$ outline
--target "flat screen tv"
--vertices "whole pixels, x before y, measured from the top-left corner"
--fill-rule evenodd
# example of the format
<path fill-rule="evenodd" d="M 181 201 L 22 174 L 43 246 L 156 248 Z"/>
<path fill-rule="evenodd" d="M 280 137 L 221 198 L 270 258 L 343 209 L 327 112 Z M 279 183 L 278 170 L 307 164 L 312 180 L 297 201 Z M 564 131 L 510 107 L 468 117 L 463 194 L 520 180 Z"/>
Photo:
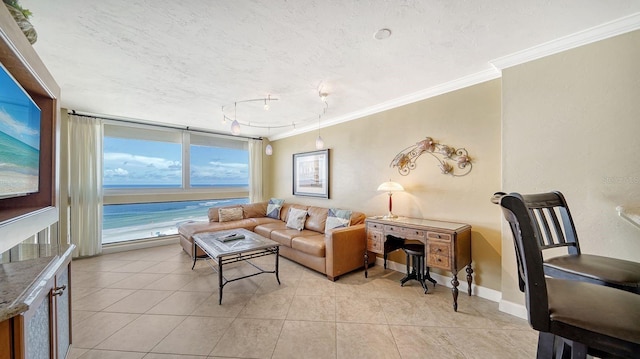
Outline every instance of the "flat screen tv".
<path fill-rule="evenodd" d="M 0 199 L 27 195 L 39 191 L 40 127 L 40 109 L 26 92 L 0 63 Z"/>

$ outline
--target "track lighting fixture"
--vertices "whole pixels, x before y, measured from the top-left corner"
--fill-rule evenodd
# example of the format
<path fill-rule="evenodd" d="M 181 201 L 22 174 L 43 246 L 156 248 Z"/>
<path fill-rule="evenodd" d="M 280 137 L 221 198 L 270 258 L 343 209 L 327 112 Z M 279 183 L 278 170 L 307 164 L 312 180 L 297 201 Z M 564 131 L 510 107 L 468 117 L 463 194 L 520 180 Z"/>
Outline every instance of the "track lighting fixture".
<path fill-rule="evenodd" d="M 310 121 L 312 119 L 308 119 L 299 121 L 294 121 L 289 124 L 283 124 L 279 125 L 267 122 L 268 123 L 262 124 L 258 121 L 252 120 L 251 122 L 247 121 L 238 121 L 237 116 L 237 105 L 250 102 L 262 102 L 264 110 L 269 110 L 271 102 L 279 100 L 278 98 L 272 98 L 270 94 L 267 97 L 242 100 L 234 102 L 234 109 L 233 120 L 225 112 L 225 108 L 228 106 L 222 106 L 222 111 L 223 115 L 222 122 L 226 123 L 227 119 L 231 121 L 231 125 L 230 130 L 233 135 L 239 135 L 241 131 L 241 126 L 244 126 L 252 128 L 282 128 L 291 126 L 295 130 L 299 124 Z M 321 118 L 326 114 L 329 107 L 327 100 L 329 93 L 319 88 L 318 95 L 323 105 L 322 109 L 318 117 L 318 134 L 315 141 L 315 146 L 318 150 L 323 149 L 325 145 L 324 140 L 320 134 L 321 122 Z M 269 156 L 273 154 L 273 149 L 270 144 L 265 147 L 265 154 Z"/>

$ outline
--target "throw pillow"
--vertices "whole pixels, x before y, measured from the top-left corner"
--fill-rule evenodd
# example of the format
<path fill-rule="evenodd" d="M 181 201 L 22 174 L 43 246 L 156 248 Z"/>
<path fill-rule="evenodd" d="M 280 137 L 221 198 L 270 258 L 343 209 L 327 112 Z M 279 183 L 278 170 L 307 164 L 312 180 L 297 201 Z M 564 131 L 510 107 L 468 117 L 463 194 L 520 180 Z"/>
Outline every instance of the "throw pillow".
<path fill-rule="evenodd" d="M 325 227 L 325 233 L 332 229 L 336 228 L 349 227 L 350 223 L 352 212 L 351 210 L 345 210 L 334 208 L 330 208 L 328 212 Z"/>
<path fill-rule="evenodd" d="M 294 229 L 301 231 L 304 227 L 305 222 L 307 214 L 306 210 L 297 209 L 292 207 L 289 212 L 286 227 Z"/>
<path fill-rule="evenodd" d="M 243 219 L 243 211 L 242 207 L 232 207 L 230 208 L 219 208 L 218 210 L 219 218 L 219 222 L 224 222 Z"/>
<path fill-rule="evenodd" d="M 271 198 L 268 203 L 266 216 L 271 218 L 278 219 L 280 218 L 280 211 L 285 200 L 281 199 Z"/>

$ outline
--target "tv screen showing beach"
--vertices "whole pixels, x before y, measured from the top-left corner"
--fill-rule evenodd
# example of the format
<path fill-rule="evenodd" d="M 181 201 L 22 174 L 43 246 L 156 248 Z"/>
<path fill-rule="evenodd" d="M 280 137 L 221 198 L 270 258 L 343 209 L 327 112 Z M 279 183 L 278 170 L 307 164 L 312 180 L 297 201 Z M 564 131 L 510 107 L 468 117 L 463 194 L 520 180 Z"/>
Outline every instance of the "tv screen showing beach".
<path fill-rule="evenodd" d="M 38 192 L 39 186 L 40 110 L 29 96 L 1 65 L 0 67 L 0 198 L 8 198 Z"/>

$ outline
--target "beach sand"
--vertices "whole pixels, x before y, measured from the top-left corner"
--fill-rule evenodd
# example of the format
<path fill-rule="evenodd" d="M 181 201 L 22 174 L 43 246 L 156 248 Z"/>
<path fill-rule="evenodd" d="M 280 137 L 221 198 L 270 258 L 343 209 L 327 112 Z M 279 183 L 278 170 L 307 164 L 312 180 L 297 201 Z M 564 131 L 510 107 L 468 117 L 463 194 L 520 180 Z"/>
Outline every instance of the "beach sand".
<path fill-rule="evenodd" d="M 170 221 L 149 223 L 136 226 L 123 227 L 103 230 L 102 235 L 102 243 L 104 244 L 147 238 L 161 237 L 171 235 L 177 235 L 178 233 L 177 227 L 182 223 L 194 221 L 207 221 L 209 217 L 205 217 L 199 218 L 195 218 L 191 220 L 178 222 L 178 223 Z"/>

